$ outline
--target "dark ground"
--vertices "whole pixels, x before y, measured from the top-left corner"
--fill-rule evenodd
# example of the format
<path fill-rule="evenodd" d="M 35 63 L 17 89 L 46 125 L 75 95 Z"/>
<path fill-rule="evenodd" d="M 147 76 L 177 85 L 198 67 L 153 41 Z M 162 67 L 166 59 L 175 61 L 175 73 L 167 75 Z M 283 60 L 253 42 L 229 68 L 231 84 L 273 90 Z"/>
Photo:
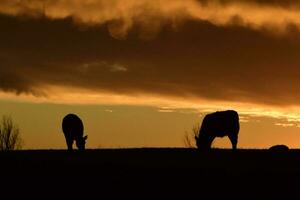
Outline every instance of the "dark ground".
<path fill-rule="evenodd" d="M 238 151 L 215 149 L 209 152 L 199 152 L 194 149 L 102 149 L 98 150 L 88 150 L 84 152 L 69 152 L 62 150 L 48 150 L 28 151 L 0 152 L 0 190 L 4 196 L 19 197 L 27 197 L 41 199 L 55 199 L 79 197 L 86 197 L 100 199 L 163 199 L 177 198 L 182 199 L 208 199 L 216 199 L 221 197 L 225 199 L 257 199 L 284 198 L 293 197 L 299 200 L 300 194 L 300 150 L 291 150 L 287 152 L 271 152 L 267 150 L 236 150 Z"/>

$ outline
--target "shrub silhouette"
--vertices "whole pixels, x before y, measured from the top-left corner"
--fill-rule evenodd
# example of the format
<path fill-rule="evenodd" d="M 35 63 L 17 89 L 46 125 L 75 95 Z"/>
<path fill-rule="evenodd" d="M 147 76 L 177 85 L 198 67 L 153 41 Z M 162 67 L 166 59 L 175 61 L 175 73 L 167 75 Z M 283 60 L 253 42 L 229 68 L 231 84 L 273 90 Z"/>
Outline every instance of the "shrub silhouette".
<path fill-rule="evenodd" d="M 199 131 L 199 127 L 198 125 L 194 125 L 192 128 L 191 132 L 186 131 L 184 136 L 183 138 L 184 146 L 188 148 L 196 148 L 196 144 L 194 140 L 195 137 L 198 136 Z"/>
<path fill-rule="evenodd" d="M 269 148 L 270 151 L 283 152 L 290 150 L 289 149 L 289 147 L 285 145 L 281 144 L 279 145 L 275 145 Z"/>
<path fill-rule="evenodd" d="M 63 119 L 62 125 L 63 133 L 64 133 L 68 149 L 69 150 L 73 150 L 73 144 L 75 140 L 76 144 L 76 145 L 79 150 L 85 150 L 85 146 L 87 138 L 87 136 L 84 136 L 83 138 L 84 132 L 84 128 L 82 120 L 76 115 L 74 114 L 67 114 Z"/>
<path fill-rule="evenodd" d="M 21 149 L 22 147 L 22 140 L 20 136 L 20 132 L 18 127 L 17 126 L 13 121 L 11 117 L 9 116 L 4 115 L 0 123 L 0 150 L 14 150 Z"/>
<path fill-rule="evenodd" d="M 195 136 L 196 144 L 199 150 L 200 149 L 210 149 L 213 141 L 216 137 L 221 137 L 228 136 L 232 144 L 232 148 L 235 149 L 237 148 L 238 139 L 238 135 L 240 127 L 239 122 L 239 117 L 237 112 L 232 110 L 229 110 L 225 111 L 221 111 L 209 114 L 206 115 L 203 120 L 198 136 Z"/>

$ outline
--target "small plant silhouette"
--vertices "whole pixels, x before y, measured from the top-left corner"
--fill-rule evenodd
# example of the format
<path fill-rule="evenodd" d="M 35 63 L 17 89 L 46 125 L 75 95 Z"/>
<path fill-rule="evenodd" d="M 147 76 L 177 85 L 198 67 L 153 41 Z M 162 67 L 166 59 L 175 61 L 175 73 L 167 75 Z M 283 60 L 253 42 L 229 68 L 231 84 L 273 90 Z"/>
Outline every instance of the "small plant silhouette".
<path fill-rule="evenodd" d="M 196 144 L 195 137 L 197 137 L 199 133 L 199 130 L 200 128 L 198 124 L 196 124 L 192 127 L 191 131 L 186 131 L 183 139 L 184 145 L 187 148 L 196 148 Z"/>
<path fill-rule="evenodd" d="M 282 152 L 289 151 L 289 147 L 285 145 L 281 144 L 277 145 L 275 145 L 270 147 L 269 150 L 271 151 L 278 152 Z"/>
<path fill-rule="evenodd" d="M 4 151 L 11 150 L 17 150 L 22 148 L 22 140 L 20 134 L 19 128 L 18 127 L 13 121 L 11 117 L 9 116 L 4 115 L 0 123 L 0 150 Z"/>

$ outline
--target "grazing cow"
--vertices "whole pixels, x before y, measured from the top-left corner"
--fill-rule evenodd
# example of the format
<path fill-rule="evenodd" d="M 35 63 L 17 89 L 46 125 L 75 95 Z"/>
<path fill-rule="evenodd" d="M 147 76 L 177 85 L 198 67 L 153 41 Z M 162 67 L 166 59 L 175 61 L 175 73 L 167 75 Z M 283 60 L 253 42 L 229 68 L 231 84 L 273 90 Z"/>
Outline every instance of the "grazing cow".
<path fill-rule="evenodd" d="M 221 111 L 209 114 L 206 115 L 203 120 L 198 136 L 195 137 L 198 149 L 210 149 L 212 143 L 216 136 L 217 137 L 221 137 L 228 136 L 232 144 L 232 148 L 235 149 L 237 148 L 238 136 L 239 131 L 240 127 L 239 122 L 239 116 L 237 112 L 232 110 L 228 110 L 226 111 Z"/>
<path fill-rule="evenodd" d="M 68 149 L 69 150 L 73 150 L 73 142 L 76 141 L 76 145 L 79 150 L 85 150 L 85 145 L 87 137 L 88 136 L 84 136 L 83 138 L 84 131 L 84 127 L 82 121 L 77 115 L 73 114 L 67 114 L 63 119 L 62 125 L 63 133 L 64 133 Z"/>
<path fill-rule="evenodd" d="M 281 144 L 279 145 L 275 145 L 269 148 L 270 151 L 277 152 L 285 152 L 289 150 L 289 147 L 285 145 Z"/>

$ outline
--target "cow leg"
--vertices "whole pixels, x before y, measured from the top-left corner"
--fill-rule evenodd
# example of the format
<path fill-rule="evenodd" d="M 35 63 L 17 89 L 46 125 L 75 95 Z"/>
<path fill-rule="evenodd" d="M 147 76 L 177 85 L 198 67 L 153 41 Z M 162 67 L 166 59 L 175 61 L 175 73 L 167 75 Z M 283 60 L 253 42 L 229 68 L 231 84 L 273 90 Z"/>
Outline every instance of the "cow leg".
<path fill-rule="evenodd" d="M 215 138 L 216 137 L 209 137 L 208 142 L 208 146 L 210 150 L 212 148 L 212 144 Z"/>
<path fill-rule="evenodd" d="M 66 139 L 68 150 L 73 150 L 73 140 L 71 139 Z"/>
<path fill-rule="evenodd" d="M 232 144 L 232 149 L 235 150 L 237 149 L 238 136 L 236 135 L 229 135 L 229 138 Z"/>

